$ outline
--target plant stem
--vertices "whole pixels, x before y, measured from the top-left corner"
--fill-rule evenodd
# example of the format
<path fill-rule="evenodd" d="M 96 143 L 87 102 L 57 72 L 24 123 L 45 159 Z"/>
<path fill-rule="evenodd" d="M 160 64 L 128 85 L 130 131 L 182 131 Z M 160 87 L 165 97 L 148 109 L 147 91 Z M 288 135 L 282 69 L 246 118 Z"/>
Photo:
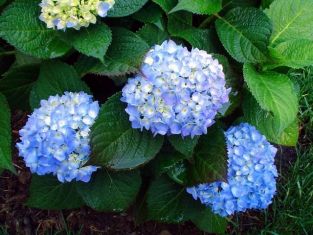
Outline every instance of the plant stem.
<path fill-rule="evenodd" d="M 0 52 L 0 56 L 14 55 L 16 52 L 17 51 L 3 51 L 5 52 Z"/>

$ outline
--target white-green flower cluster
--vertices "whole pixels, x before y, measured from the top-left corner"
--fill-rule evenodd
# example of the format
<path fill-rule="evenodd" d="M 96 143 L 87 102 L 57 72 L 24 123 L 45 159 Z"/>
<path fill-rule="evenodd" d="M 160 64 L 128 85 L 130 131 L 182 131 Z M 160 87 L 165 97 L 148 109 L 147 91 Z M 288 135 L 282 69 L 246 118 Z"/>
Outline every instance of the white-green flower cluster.
<path fill-rule="evenodd" d="M 113 6 L 115 2 L 114 0 L 43 0 L 40 4 L 41 9 L 40 20 L 46 23 L 48 28 L 58 29 L 59 30 L 64 30 L 67 28 L 74 28 L 78 30 L 82 27 L 88 27 L 90 23 L 95 24 L 97 15 L 101 17 L 106 17 L 108 12 Z"/>

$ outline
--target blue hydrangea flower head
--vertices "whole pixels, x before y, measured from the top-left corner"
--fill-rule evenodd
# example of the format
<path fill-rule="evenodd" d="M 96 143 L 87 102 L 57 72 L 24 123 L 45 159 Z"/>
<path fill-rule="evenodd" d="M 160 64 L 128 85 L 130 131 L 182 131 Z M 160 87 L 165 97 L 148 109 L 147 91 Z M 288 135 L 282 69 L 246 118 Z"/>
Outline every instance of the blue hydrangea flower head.
<path fill-rule="evenodd" d="M 46 23 L 47 27 L 60 30 L 64 30 L 67 28 L 74 28 L 78 30 L 82 27 L 88 27 L 90 23 L 95 24 L 97 15 L 101 17 L 106 17 L 108 12 L 113 6 L 116 2 L 113 0 L 43 0 L 40 4 L 41 9 L 41 13 L 39 19 Z"/>
<path fill-rule="evenodd" d="M 188 188 L 187 192 L 191 194 L 195 200 L 199 199 L 201 203 L 211 207 L 214 213 L 224 216 L 228 216 L 238 212 L 243 212 L 249 209 L 266 209 L 271 202 L 276 192 L 276 184 L 277 170 L 275 166 L 274 161 L 277 149 L 270 144 L 263 135 L 262 136 L 256 128 L 246 123 L 243 123 L 238 126 L 231 127 L 225 134 L 228 152 L 228 167 L 227 182 L 219 182 L 201 184 L 197 186 Z"/>
<path fill-rule="evenodd" d="M 61 96 L 51 96 L 46 100 L 41 100 L 40 108 L 36 109 L 30 116 L 26 124 L 20 131 L 20 138 L 21 142 L 17 144 L 20 156 L 24 159 L 26 166 L 30 168 L 31 172 L 40 175 L 52 174 L 57 176 L 59 182 L 70 182 L 74 180 L 78 181 L 89 182 L 92 174 L 99 168 L 95 166 L 84 166 L 89 159 L 91 149 L 89 144 L 89 140 L 90 129 L 98 115 L 99 110 L 99 106 L 98 102 L 93 102 L 92 97 L 82 92 L 78 93 L 66 92 Z"/>
<path fill-rule="evenodd" d="M 133 128 L 144 129 L 149 130 L 153 133 L 163 135 L 179 134 L 183 136 L 190 136 L 201 135 L 207 133 L 207 128 L 214 124 L 214 119 L 217 113 L 222 106 L 229 101 L 229 95 L 230 89 L 227 89 L 222 65 L 209 54 L 204 51 L 197 49 L 193 49 L 190 51 L 185 47 L 176 44 L 172 41 L 166 41 L 160 45 L 156 45 L 148 52 L 141 67 L 141 73 L 130 79 L 123 89 L 122 101 L 127 103 L 126 111 L 129 115 L 130 120 Z"/>

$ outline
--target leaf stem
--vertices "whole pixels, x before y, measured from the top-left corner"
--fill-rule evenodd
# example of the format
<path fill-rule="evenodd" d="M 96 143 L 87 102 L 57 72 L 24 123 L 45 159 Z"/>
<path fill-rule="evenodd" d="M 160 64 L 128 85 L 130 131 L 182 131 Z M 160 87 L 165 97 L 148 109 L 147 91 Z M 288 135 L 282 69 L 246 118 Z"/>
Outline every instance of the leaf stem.
<path fill-rule="evenodd" d="M 215 17 L 215 15 L 211 15 L 205 19 L 199 26 L 199 28 L 203 28 L 201 29 L 205 28 L 208 24 L 209 26 L 209 24 Z"/>
<path fill-rule="evenodd" d="M 17 51 L 3 51 L 5 52 L 0 52 L 0 56 L 14 55 L 16 52 Z"/>

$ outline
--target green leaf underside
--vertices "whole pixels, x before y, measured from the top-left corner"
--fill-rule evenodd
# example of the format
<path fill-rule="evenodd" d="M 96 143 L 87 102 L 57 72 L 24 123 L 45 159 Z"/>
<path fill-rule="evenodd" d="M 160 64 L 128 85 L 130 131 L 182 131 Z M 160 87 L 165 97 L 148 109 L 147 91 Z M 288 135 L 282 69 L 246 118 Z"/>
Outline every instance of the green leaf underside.
<path fill-rule="evenodd" d="M 92 72 L 97 74 L 111 76 L 118 76 L 127 74 L 135 72 L 141 63 L 144 56 L 149 50 L 149 46 L 144 40 L 134 33 L 126 29 L 122 28 L 112 28 L 113 38 L 112 43 L 109 48 L 105 57 L 103 64 L 100 64 L 94 68 Z"/>
<path fill-rule="evenodd" d="M 43 176 L 33 175 L 32 180 L 30 186 L 30 192 L 29 197 L 26 203 L 27 206 L 35 208 L 56 210 L 65 209 L 71 209 L 78 208 L 83 206 L 83 202 L 81 198 L 77 192 L 76 189 L 75 183 L 61 183 L 57 180 L 56 176 Z"/>
<path fill-rule="evenodd" d="M 12 153 L 11 148 L 12 148 L 11 144 L 12 140 L 11 129 L 11 113 L 9 107 L 9 106 L 4 95 L 0 93 L 0 146 L 0 169 L 6 169 L 12 171 L 10 172 L 15 172 L 12 161 Z"/>
<path fill-rule="evenodd" d="M 148 0 L 131 0 L 133 1 L 127 0 L 115 0 L 115 3 L 112 9 L 110 9 L 108 13 L 108 17 L 122 17 L 130 15 L 136 12 L 142 8 Z"/>
<path fill-rule="evenodd" d="M 191 166 L 189 180 L 188 184 L 192 183 L 190 184 L 213 182 L 217 180 L 224 180 L 226 175 L 227 169 L 227 158 L 226 143 L 223 130 L 216 124 L 208 129 L 208 134 L 201 136 L 195 149 L 194 154 L 193 161 L 193 165 Z"/>
<path fill-rule="evenodd" d="M 47 62 L 42 64 L 40 70 L 39 78 L 34 85 L 31 91 L 30 98 L 30 103 L 32 110 L 38 107 L 41 100 L 46 99 L 50 96 L 55 95 L 63 95 L 65 91 L 72 92 L 79 92 L 84 91 L 82 92 L 90 93 L 90 89 L 79 77 L 79 76 L 73 67 L 64 63 L 56 61 L 51 62 Z"/>
<path fill-rule="evenodd" d="M 96 122 L 92 128 L 91 141 L 93 152 L 92 163 L 115 169 L 130 169 L 138 167 L 154 158 L 162 146 L 163 142 L 163 137 L 159 136 L 153 137 L 149 132 L 133 129 L 128 119 L 128 115 L 125 111 L 125 105 L 120 100 L 120 92 L 111 97 L 102 107 Z"/>
<path fill-rule="evenodd" d="M 39 20 L 39 0 L 35 0 L 31 1 L 27 0 L 20 0 L 12 3 L 3 13 L 0 18 L 0 37 L 4 38 L 9 43 L 14 46 L 19 50 L 29 55 L 41 58 L 55 58 L 64 55 L 70 48 L 65 42 L 60 40 L 57 36 L 57 32 L 51 29 L 47 29 L 46 25 Z"/>
<path fill-rule="evenodd" d="M 222 8 L 222 0 L 192 0 L 194 1 L 186 0 L 179 0 L 178 4 L 171 10 L 171 13 L 182 10 L 188 11 L 197 14 L 210 14 L 215 13 L 221 10 Z"/>
<path fill-rule="evenodd" d="M 269 50 L 271 55 L 274 59 L 276 66 L 287 66 L 293 68 L 300 68 L 311 65 L 313 64 L 313 40 L 301 39 L 297 39 L 293 40 L 289 40 L 285 42 L 279 43 L 276 47 L 272 48 L 270 46 Z"/>
<path fill-rule="evenodd" d="M 16 67 L 9 70 L 0 81 L 0 91 L 6 96 L 9 103 L 12 109 L 16 109 L 29 110 L 29 97 L 32 87 L 36 80 L 38 76 L 39 67 L 32 65 L 26 65 L 24 66 Z"/>
<path fill-rule="evenodd" d="M 65 35 L 66 41 L 74 47 L 78 51 L 85 55 L 97 58 L 101 61 L 104 61 L 104 56 L 112 40 L 112 34 L 110 29 L 106 24 L 100 24 L 92 25 L 87 28 L 83 28 L 78 31 L 74 30 L 67 31 Z"/>
<path fill-rule="evenodd" d="M 267 57 L 267 47 L 272 30 L 272 26 L 269 18 L 260 10 L 253 8 L 238 8 L 240 7 L 234 9 L 227 13 L 225 17 L 218 16 L 219 19 L 216 22 L 216 26 L 218 35 L 223 45 L 230 55 L 239 62 L 243 63 L 246 62 L 256 63 L 266 61 Z"/>
<path fill-rule="evenodd" d="M 313 40 L 313 16 L 312 12 L 313 6 L 313 1 L 309 0 L 275 0 L 265 12 L 272 21 L 273 23 L 273 33 L 270 40 L 270 46 L 274 47 L 278 44 L 289 40 L 300 39 L 304 39 Z"/>
<path fill-rule="evenodd" d="M 92 181 L 87 184 L 85 183 L 81 183 L 77 184 L 77 189 L 79 193 L 87 205 L 92 208 L 98 211 L 109 211 L 120 212 L 128 208 L 135 199 L 138 192 L 140 188 L 141 182 L 140 171 L 122 172 L 110 172 L 105 169 L 100 172 L 96 173 L 93 177 Z"/>
<path fill-rule="evenodd" d="M 291 124 L 296 118 L 298 110 L 298 99 L 292 83 L 287 75 L 282 74 L 275 72 L 270 71 L 266 72 L 259 72 L 250 64 L 244 64 L 244 78 L 248 86 L 250 91 L 257 101 L 261 108 L 266 111 L 271 112 L 275 118 L 279 123 L 276 124 L 280 126 L 278 129 L 281 131 Z"/>
<path fill-rule="evenodd" d="M 243 105 L 244 117 L 243 121 L 247 122 L 254 126 L 271 142 L 282 145 L 287 146 L 295 146 L 298 140 L 299 133 L 299 129 L 298 122 L 296 118 L 290 125 L 285 128 L 281 128 L 281 121 L 277 117 L 266 111 L 261 108 L 253 96 L 247 92 L 246 92 Z"/>

